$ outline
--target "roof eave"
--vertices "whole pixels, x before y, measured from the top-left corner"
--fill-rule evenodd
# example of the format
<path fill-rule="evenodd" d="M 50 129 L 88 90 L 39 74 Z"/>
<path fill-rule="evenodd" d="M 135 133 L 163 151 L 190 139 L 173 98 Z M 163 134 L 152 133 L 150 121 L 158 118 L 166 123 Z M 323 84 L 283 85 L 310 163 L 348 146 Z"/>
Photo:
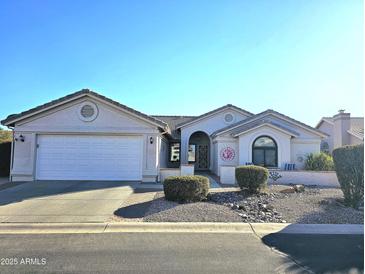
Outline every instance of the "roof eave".
<path fill-rule="evenodd" d="M 13 118 L 8 116 L 7 118 L 1 121 L 1 124 L 8 127 L 11 126 L 15 126 L 16 122 L 23 120 L 27 118 L 49 110 L 51 109 L 86 96 L 112 104 L 122 110 L 147 122 L 151 123 L 165 131 L 169 129 L 168 125 L 164 122 L 160 120 L 135 110 L 97 93 L 87 89 L 79 91 L 61 98 L 57 99 L 45 104 L 51 104 L 45 108 L 41 108 L 43 105 L 30 109 L 28 113 L 24 113 L 24 115 L 17 115 Z M 58 100 L 60 100 L 59 102 L 51 103 Z M 65 97 L 70 96 L 69 99 Z M 66 98 L 63 101 L 62 98 Z"/>

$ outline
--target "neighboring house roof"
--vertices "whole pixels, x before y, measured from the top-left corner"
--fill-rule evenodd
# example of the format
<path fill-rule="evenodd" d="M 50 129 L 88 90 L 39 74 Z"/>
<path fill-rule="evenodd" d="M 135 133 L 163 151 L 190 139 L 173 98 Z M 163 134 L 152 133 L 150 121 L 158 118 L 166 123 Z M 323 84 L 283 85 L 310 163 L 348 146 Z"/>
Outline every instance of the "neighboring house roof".
<path fill-rule="evenodd" d="M 362 117 L 351 117 L 350 120 L 350 128 L 348 131 L 348 133 L 362 140 L 364 140 L 364 118 Z"/>
<path fill-rule="evenodd" d="M 283 131 L 292 136 L 296 137 L 300 135 L 299 133 L 295 131 L 277 123 L 271 119 L 264 119 L 260 120 L 257 120 L 252 122 L 235 128 L 231 131 L 230 132 L 231 135 L 235 137 L 243 134 L 251 130 L 265 125 L 273 127 L 279 129 L 277 130 Z"/>
<path fill-rule="evenodd" d="M 226 109 L 230 108 L 249 116 L 253 116 L 254 114 L 238 107 L 231 104 L 227 104 L 227 105 L 221 107 L 208 112 L 194 118 L 189 121 L 183 122 L 177 125 L 176 128 L 178 129 L 189 124 L 193 123 L 210 116 L 223 110 Z"/>
<path fill-rule="evenodd" d="M 316 128 L 318 129 L 324 121 L 325 122 L 326 122 L 332 125 L 334 124 L 333 117 L 322 117 L 320 121 L 319 121 L 315 127 Z"/>
<path fill-rule="evenodd" d="M 158 119 L 163 121 L 168 124 L 168 125 L 171 130 L 171 137 L 174 139 L 180 139 L 180 134 L 177 129 L 176 126 L 179 124 L 188 122 L 194 119 L 197 116 L 182 116 L 156 115 L 152 115 L 152 117 L 154 117 Z"/>
<path fill-rule="evenodd" d="M 88 89 L 83 89 L 71 94 L 52 101 L 47 103 L 17 114 L 10 115 L 5 119 L 1 121 L 1 124 L 8 126 L 14 126 L 14 123 L 17 121 L 42 111 L 45 111 L 53 107 L 63 103 L 82 96 L 83 95 L 90 95 L 105 101 L 132 114 L 156 124 L 164 130 L 168 130 L 168 124 L 158 119 L 145 114 L 122 104 Z"/>
<path fill-rule="evenodd" d="M 223 133 L 228 132 L 236 128 L 247 124 L 251 122 L 265 117 L 269 115 L 273 115 L 278 117 L 284 120 L 286 120 L 297 125 L 310 131 L 322 137 L 326 137 L 328 135 L 327 134 L 321 131 L 303 123 L 290 117 L 278 112 L 271 109 L 268 109 L 247 119 L 237 122 L 219 130 L 213 132 L 212 136 L 214 137 Z"/>
<path fill-rule="evenodd" d="M 347 132 L 352 135 L 362 140 L 364 140 L 364 118 L 362 117 L 350 117 L 350 128 Z M 318 123 L 315 128 L 319 128 L 322 124 L 324 122 L 326 122 L 333 126 L 334 124 L 334 118 L 332 117 L 323 117 Z"/>

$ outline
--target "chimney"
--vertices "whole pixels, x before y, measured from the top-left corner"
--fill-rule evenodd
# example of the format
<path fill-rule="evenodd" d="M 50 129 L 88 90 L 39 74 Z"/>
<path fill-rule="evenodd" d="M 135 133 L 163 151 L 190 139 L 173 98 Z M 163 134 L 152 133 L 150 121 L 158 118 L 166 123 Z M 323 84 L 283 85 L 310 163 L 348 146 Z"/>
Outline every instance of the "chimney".
<path fill-rule="evenodd" d="M 334 129 L 333 133 L 334 141 L 334 148 L 340 147 L 349 144 L 349 139 L 348 132 L 347 132 L 350 128 L 350 113 L 346 113 L 344 109 L 340 109 L 337 114 L 333 116 L 334 124 Z"/>

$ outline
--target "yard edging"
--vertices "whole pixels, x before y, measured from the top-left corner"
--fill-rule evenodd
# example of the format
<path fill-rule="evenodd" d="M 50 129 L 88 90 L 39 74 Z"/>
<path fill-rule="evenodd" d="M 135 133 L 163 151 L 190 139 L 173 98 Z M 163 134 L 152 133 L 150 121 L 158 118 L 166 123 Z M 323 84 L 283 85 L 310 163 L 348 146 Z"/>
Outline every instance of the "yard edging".
<path fill-rule="evenodd" d="M 292 234 L 340 234 L 345 235 L 364 234 L 364 225 L 360 224 L 291 224 L 269 223 L 205 223 L 201 222 L 183 223 L 151 223 L 130 222 L 126 223 L 36 223 L 0 223 L 0 234 L 55 234 L 90 233 L 113 233 L 117 232 L 134 233 L 253 233 L 259 235 L 265 235 L 273 233 Z"/>

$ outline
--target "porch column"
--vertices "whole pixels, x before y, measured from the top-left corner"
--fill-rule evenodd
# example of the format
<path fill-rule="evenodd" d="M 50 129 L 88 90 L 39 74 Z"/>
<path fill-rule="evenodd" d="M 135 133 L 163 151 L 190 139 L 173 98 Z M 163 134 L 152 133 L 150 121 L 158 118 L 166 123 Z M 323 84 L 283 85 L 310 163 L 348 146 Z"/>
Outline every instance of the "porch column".
<path fill-rule="evenodd" d="M 189 141 L 188 139 L 182 138 L 181 141 L 180 161 L 180 164 L 188 164 L 188 145 Z"/>

